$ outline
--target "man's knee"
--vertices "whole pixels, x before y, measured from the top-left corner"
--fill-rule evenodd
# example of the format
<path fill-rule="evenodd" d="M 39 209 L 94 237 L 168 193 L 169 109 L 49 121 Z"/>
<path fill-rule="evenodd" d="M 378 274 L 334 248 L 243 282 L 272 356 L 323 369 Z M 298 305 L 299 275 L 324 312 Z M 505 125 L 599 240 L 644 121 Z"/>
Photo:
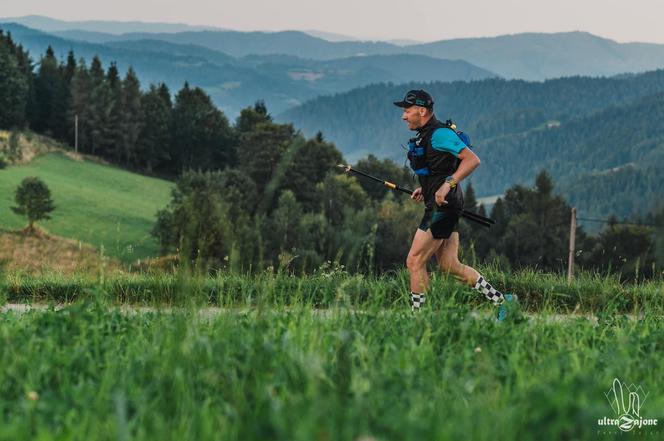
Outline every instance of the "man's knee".
<path fill-rule="evenodd" d="M 426 263 L 423 256 L 420 254 L 414 254 L 412 253 L 407 256 L 406 263 L 408 270 L 412 271 L 421 269 L 425 264 Z"/>

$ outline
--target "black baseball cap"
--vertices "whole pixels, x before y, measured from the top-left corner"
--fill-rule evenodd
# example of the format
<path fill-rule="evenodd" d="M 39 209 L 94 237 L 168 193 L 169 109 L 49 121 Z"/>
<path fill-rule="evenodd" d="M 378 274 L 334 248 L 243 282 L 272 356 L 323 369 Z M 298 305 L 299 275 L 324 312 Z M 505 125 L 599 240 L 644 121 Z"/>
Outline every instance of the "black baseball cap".
<path fill-rule="evenodd" d="M 402 101 L 398 101 L 394 102 L 394 105 L 404 108 L 408 108 L 415 105 L 427 108 L 433 108 L 434 102 L 431 96 L 425 91 L 420 89 L 421 90 L 411 90 L 407 93 Z"/>

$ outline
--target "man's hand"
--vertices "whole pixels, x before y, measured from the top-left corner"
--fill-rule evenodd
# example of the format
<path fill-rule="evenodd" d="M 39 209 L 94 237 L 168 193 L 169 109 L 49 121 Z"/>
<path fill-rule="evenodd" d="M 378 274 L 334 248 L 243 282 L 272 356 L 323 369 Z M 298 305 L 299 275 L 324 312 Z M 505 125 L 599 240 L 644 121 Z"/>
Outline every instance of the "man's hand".
<path fill-rule="evenodd" d="M 422 188 L 420 187 L 419 187 L 413 191 L 411 195 L 411 199 L 413 199 L 419 202 L 422 202 L 423 200 Z"/>
<path fill-rule="evenodd" d="M 440 206 L 448 204 L 445 200 L 445 199 L 451 188 L 449 183 L 445 182 L 439 189 L 435 194 L 435 200 L 436 204 Z"/>

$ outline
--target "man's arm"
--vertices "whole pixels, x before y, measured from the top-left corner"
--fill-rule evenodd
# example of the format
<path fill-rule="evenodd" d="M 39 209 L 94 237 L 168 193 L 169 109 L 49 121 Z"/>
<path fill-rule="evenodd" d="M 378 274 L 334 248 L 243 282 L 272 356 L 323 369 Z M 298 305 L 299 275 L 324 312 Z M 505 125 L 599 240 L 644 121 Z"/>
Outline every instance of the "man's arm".
<path fill-rule="evenodd" d="M 469 148 L 465 148 L 459 153 L 458 158 L 460 162 L 456 172 L 451 177 L 458 183 L 469 175 L 479 166 L 481 162 L 478 156 Z"/>
<path fill-rule="evenodd" d="M 457 184 L 462 180 L 468 176 L 479 166 L 481 162 L 478 156 L 469 148 L 464 148 L 459 152 L 458 157 L 460 161 L 458 168 L 452 175 L 452 177 Z M 445 199 L 451 188 L 450 182 L 445 182 L 435 194 L 436 203 L 440 205 L 446 204 Z"/>

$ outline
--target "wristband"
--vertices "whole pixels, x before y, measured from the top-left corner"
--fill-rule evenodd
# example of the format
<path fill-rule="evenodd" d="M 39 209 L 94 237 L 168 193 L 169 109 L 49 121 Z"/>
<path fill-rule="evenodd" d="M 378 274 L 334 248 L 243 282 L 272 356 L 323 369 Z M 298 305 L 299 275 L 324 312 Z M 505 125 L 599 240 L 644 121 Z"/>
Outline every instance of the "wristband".
<path fill-rule="evenodd" d="M 452 176 L 448 176 L 445 180 L 445 182 L 449 183 L 451 189 L 455 188 L 457 186 L 457 182 Z"/>

